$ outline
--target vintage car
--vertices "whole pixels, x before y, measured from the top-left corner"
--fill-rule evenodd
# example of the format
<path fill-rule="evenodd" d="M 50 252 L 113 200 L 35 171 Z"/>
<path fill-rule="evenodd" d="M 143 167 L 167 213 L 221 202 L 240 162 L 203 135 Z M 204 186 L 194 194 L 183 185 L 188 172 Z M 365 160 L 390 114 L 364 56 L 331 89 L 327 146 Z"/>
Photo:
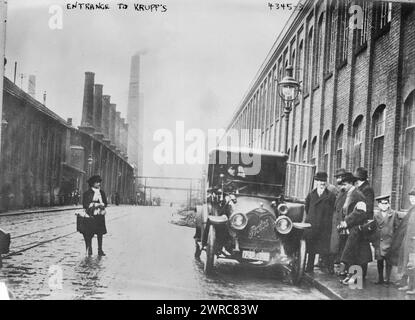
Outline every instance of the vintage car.
<path fill-rule="evenodd" d="M 207 253 L 204 268 L 205 274 L 210 274 L 214 268 L 215 258 L 233 259 L 242 262 L 251 262 L 257 264 L 268 264 L 275 263 L 287 266 L 294 284 L 298 284 L 303 276 L 306 256 L 306 243 L 304 239 L 304 231 L 311 226 L 305 222 L 304 199 L 287 198 L 285 185 L 288 181 L 287 174 L 292 176 L 293 170 L 287 173 L 287 155 L 281 153 L 248 149 L 222 149 L 218 148 L 210 152 L 208 170 L 206 178 L 206 188 L 207 192 L 204 206 L 197 207 L 195 240 L 196 244 L 195 258 L 199 258 L 203 250 Z M 313 170 L 297 171 L 297 188 L 304 190 L 303 194 L 310 190 L 312 181 Z M 256 155 L 256 163 L 244 164 Z M 293 182 L 289 182 L 292 188 Z"/>

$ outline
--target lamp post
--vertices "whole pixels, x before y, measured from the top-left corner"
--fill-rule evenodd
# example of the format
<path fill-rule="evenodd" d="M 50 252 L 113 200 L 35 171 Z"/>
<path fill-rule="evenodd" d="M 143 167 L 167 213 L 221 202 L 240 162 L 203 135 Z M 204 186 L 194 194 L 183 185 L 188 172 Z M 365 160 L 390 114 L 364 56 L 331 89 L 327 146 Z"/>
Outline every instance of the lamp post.
<path fill-rule="evenodd" d="M 292 103 L 298 96 L 300 89 L 300 84 L 294 79 L 293 74 L 293 67 L 290 65 L 286 67 L 286 75 L 280 82 L 276 78 L 277 84 L 278 93 L 279 95 L 285 103 L 284 107 L 285 127 L 285 135 L 284 152 L 288 153 L 288 134 L 289 116 L 292 109 Z"/>
<path fill-rule="evenodd" d="M 88 176 L 90 177 L 92 174 L 92 169 L 93 159 L 92 154 L 91 154 L 88 159 L 87 162 L 88 160 Z"/>

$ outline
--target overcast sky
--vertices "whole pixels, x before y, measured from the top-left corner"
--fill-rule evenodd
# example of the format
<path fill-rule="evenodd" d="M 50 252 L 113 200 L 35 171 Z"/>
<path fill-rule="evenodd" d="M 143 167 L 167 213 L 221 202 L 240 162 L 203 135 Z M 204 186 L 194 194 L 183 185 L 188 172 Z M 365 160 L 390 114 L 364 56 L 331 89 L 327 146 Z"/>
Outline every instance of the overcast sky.
<path fill-rule="evenodd" d="M 171 0 L 156 3 L 167 5 L 167 12 L 136 12 L 132 10 L 120 11 L 115 4 L 121 1 L 100 1 L 112 5 L 109 11 L 66 10 L 64 5 L 71 1 L 47 0 L 9 0 L 6 54 L 8 61 L 5 75 L 13 80 L 14 61 L 18 62 L 18 78 L 16 82 L 20 87 L 20 73 L 24 74 L 23 89 L 27 90 L 27 75 L 35 73 L 37 80 L 37 97 L 41 102 L 43 91 L 47 91 L 47 106 L 63 118 L 72 117 L 76 126 L 80 124 L 83 95 L 84 71 L 95 72 L 96 83 L 103 84 L 104 94 L 109 94 L 124 118 L 126 115 L 130 58 L 136 51 L 147 51 L 142 60 L 141 88 L 144 96 L 145 112 L 145 166 L 148 174 L 157 174 L 158 169 L 151 163 L 154 144 L 152 140 L 153 132 L 160 128 L 174 129 L 176 120 L 184 120 L 186 129 L 224 126 L 238 105 L 253 78 L 292 11 L 284 10 L 269 10 L 267 0 Z M 61 4 L 63 8 L 63 30 L 51 30 L 48 25 L 51 15 L 48 11 L 51 4 Z M 166 175 L 186 174 L 195 176 L 199 168 L 167 167 Z M 125 0 L 127 4 L 133 5 L 134 1 Z"/>

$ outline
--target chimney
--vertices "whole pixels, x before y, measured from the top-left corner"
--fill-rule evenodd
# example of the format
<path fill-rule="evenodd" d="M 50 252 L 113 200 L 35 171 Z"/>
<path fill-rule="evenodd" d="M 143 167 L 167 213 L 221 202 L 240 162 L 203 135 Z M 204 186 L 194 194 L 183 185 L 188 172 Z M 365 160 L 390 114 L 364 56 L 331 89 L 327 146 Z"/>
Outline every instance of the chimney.
<path fill-rule="evenodd" d="M 109 143 L 110 141 L 109 131 L 110 111 L 110 101 L 111 97 L 108 95 L 103 95 L 102 98 L 102 122 L 101 124 L 102 132 L 104 135 L 104 142 Z"/>
<path fill-rule="evenodd" d="M 110 144 L 113 149 L 115 149 L 116 144 L 115 131 L 116 113 L 116 104 L 110 103 L 109 125 L 109 132 Z"/>
<path fill-rule="evenodd" d="M 120 120 L 120 140 L 121 150 L 124 156 L 125 152 L 125 120 L 126 119 L 122 118 Z"/>
<path fill-rule="evenodd" d="M 120 141 L 120 133 L 121 121 L 120 117 L 121 113 L 118 111 L 116 111 L 115 128 L 115 143 L 116 147 L 118 150 L 119 151 L 121 150 Z"/>
<path fill-rule="evenodd" d="M 67 124 L 70 126 L 74 125 L 73 124 L 73 119 L 71 118 L 67 118 Z"/>
<path fill-rule="evenodd" d="M 94 89 L 94 80 L 95 74 L 92 72 L 85 72 L 84 94 L 83 99 L 83 103 L 82 118 L 81 127 L 87 131 L 91 133 L 93 132 L 93 111 Z"/>
<path fill-rule="evenodd" d="M 43 96 L 43 105 L 46 106 L 46 91 L 44 91 Z"/>
<path fill-rule="evenodd" d="M 93 107 L 93 126 L 95 131 L 94 134 L 97 138 L 102 139 L 103 137 L 101 125 L 102 123 L 102 99 L 103 85 L 101 84 L 95 84 L 94 86 Z"/>
<path fill-rule="evenodd" d="M 34 98 L 35 98 L 36 92 L 36 76 L 34 75 L 29 75 L 28 82 L 28 94 Z"/>
<path fill-rule="evenodd" d="M 125 136 L 124 138 L 125 148 L 126 158 L 128 155 L 128 127 L 129 127 L 128 123 L 125 123 Z"/>

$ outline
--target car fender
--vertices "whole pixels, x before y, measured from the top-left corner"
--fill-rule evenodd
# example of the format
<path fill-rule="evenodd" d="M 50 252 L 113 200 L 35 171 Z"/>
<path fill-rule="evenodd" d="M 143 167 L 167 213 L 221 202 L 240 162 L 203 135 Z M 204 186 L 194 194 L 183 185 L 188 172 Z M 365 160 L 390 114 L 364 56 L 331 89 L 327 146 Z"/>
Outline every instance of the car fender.
<path fill-rule="evenodd" d="M 228 221 L 228 217 L 225 215 L 218 216 L 214 216 L 210 215 L 209 217 L 208 215 L 208 222 L 213 225 L 223 225 L 227 223 Z"/>

